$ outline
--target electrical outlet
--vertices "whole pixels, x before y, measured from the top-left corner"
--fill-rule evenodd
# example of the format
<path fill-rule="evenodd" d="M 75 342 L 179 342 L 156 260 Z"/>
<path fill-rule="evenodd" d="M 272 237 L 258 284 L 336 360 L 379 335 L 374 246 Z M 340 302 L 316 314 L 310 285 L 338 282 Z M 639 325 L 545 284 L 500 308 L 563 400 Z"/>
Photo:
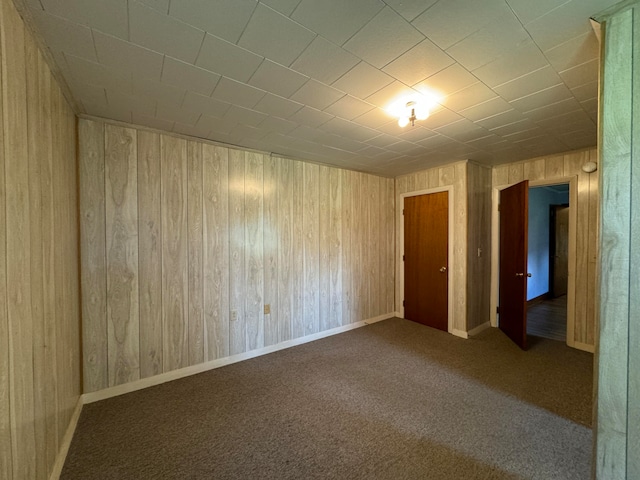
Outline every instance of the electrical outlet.
<path fill-rule="evenodd" d="M 237 311 L 233 310 L 235 311 L 231 311 L 231 321 L 237 321 Z"/>
<path fill-rule="evenodd" d="M 270 304 L 265 304 L 264 307 L 264 314 L 266 315 L 270 314 Z"/>
<path fill-rule="evenodd" d="M 477 256 L 479 259 L 482 255 L 482 250 L 483 249 L 479 248 L 477 250 Z"/>

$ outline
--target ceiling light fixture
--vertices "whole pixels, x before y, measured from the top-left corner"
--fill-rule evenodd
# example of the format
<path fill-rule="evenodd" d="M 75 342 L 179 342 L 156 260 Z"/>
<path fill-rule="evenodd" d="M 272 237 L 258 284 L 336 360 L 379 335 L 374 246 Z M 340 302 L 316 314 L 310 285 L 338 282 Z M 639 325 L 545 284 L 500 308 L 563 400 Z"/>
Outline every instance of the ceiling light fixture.
<path fill-rule="evenodd" d="M 428 118 L 429 112 L 427 108 L 423 105 L 418 104 L 416 101 L 410 101 L 406 103 L 406 109 L 403 115 L 399 117 L 398 124 L 401 128 L 406 127 L 410 122 L 413 127 L 416 120 L 424 120 Z"/>
<path fill-rule="evenodd" d="M 414 94 L 403 98 L 399 98 L 388 106 L 386 110 L 390 114 L 398 118 L 398 126 L 405 127 L 410 124 L 414 126 L 416 120 L 420 121 L 428 118 L 430 113 L 430 109 L 437 105 L 439 97 L 433 94 L 426 95 Z"/>

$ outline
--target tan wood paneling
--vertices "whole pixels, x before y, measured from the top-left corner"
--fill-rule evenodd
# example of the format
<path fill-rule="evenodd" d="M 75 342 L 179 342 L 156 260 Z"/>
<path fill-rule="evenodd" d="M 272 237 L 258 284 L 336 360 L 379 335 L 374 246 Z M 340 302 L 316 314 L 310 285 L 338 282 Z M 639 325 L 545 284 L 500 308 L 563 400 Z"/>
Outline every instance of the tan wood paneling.
<path fill-rule="evenodd" d="M 138 241 L 137 154 L 136 130 L 108 125 L 105 129 L 105 192 L 107 267 L 107 312 L 109 367 L 109 386 L 122 384 L 140 378 L 139 363 Z"/>
<path fill-rule="evenodd" d="M 293 307 L 293 257 L 292 253 L 293 237 L 293 187 L 292 170 L 293 162 L 287 159 L 278 159 L 278 264 L 278 284 L 279 342 L 292 339 Z"/>
<path fill-rule="evenodd" d="M 229 355 L 229 235 L 228 220 L 229 216 L 228 191 L 228 149 L 204 144 L 203 149 L 204 215 L 204 287 L 205 291 L 204 298 L 204 328 L 206 359 L 211 360 Z"/>
<path fill-rule="evenodd" d="M 303 306 L 304 335 L 316 333 L 320 330 L 320 287 L 319 242 L 320 235 L 319 222 L 319 165 L 304 163 L 303 168 L 303 191 L 302 195 L 303 213 L 303 226 L 304 238 L 303 242 L 304 256 Z"/>
<path fill-rule="evenodd" d="M 244 206 L 245 196 L 245 151 L 230 150 L 229 155 L 229 226 L 230 236 L 229 257 L 230 311 L 230 332 L 229 339 L 231 355 L 246 352 L 246 342 L 245 291 L 245 210 Z"/>
<path fill-rule="evenodd" d="M 163 368 L 165 372 L 188 366 L 188 243 L 187 220 L 187 161 L 185 141 L 168 135 L 161 135 L 161 168 L 162 196 L 161 200 L 162 222 L 162 295 L 163 329 Z"/>
<path fill-rule="evenodd" d="M 384 275 L 385 283 L 384 282 L 385 308 L 385 312 L 397 311 L 395 307 L 395 288 L 396 246 L 395 239 L 396 237 L 395 228 L 389 228 L 388 225 L 394 225 L 395 215 L 395 190 L 394 181 L 390 179 L 385 179 L 386 189 L 383 200 L 383 204 L 385 207 L 385 226 L 384 230 L 386 237 L 384 244 L 385 251 L 384 256 L 386 263 L 386 267 Z M 431 180 L 431 172 L 429 172 L 429 177 Z"/>
<path fill-rule="evenodd" d="M 342 300 L 342 324 L 345 325 L 352 322 L 352 305 L 354 301 L 353 297 L 352 280 L 354 276 L 352 269 L 353 259 L 351 238 L 354 232 L 353 225 L 353 197 L 356 193 L 349 187 L 354 184 L 355 173 L 344 170 L 341 172 L 342 188 L 342 215 L 343 225 L 352 227 L 343 228 L 342 233 L 342 262 L 341 266 L 342 274 L 342 281 L 344 294 Z"/>
<path fill-rule="evenodd" d="M 8 479 L 47 479 L 51 473 L 60 443 L 80 393 L 80 364 L 79 311 L 77 178 L 75 117 L 63 98 L 31 36 L 25 30 L 24 25 L 10 0 L 0 0 L 0 477 Z"/>
<path fill-rule="evenodd" d="M 344 245 L 343 238 L 344 225 L 342 220 L 343 208 L 343 194 L 342 183 L 343 177 L 342 173 L 339 169 L 331 168 L 329 174 L 329 210 L 330 214 L 329 221 L 329 276 L 330 280 L 329 299 L 329 321 L 328 328 L 335 328 L 343 324 L 343 303 L 344 299 L 343 292 L 342 250 Z"/>
<path fill-rule="evenodd" d="M 138 169 L 138 239 L 139 251 L 138 255 L 139 267 L 140 349 L 140 376 L 144 378 L 163 373 L 162 289 L 162 284 L 158 280 L 162 275 L 162 237 L 161 198 L 161 161 L 160 134 L 140 130 L 137 135 Z"/>
<path fill-rule="evenodd" d="M 331 324 L 331 298 L 330 294 L 331 290 L 331 270 L 330 255 L 332 250 L 331 239 L 331 219 L 332 213 L 330 207 L 331 200 L 330 181 L 331 168 L 324 166 L 319 166 L 319 180 L 318 191 L 319 201 L 318 205 L 319 225 L 319 328 L 320 332 L 329 329 Z"/>
<path fill-rule="evenodd" d="M 188 236 L 188 296 L 189 354 L 188 365 L 194 365 L 204 362 L 204 327 L 203 250 L 203 145 L 198 142 L 187 142 L 188 197 L 188 216 L 187 220 Z"/>
<path fill-rule="evenodd" d="M 245 162 L 245 214 L 244 219 L 245 237 L 244 241 L 245 251 L 245 283 L 246 350 L 255 350 L 264 346 L 264 290 L 263 239 L 263 155 L 248 151 Z"/>
<path fill-rule="evenodd" d="M 293 162 L 292 167 L 292 191 L 293 195 L 292 214 L 292 228 L 293 232 L 292 241 L 292 260 L 291 269 L 293 282 L 291 287 L 292 305 L 292 338 L 299 338 L 305 335 L 304 314 L 304 207 L 303 203 L 304 181 L 304 164 L 300 162 Z"/>
<path fill-rule="evenodd" d="M 263 179 L 264 191 L 264 245 L 264 304 L 269 305 L 270 313 L 264 315 L 264 339 L 265 347 L 279 343 L 279 315 L 278 292 L 278 228 L 279 224 L 278 207 L 278 198 L 277 189 L 278 185 L 279 159 L 271 155 L 265 155 Z"/>

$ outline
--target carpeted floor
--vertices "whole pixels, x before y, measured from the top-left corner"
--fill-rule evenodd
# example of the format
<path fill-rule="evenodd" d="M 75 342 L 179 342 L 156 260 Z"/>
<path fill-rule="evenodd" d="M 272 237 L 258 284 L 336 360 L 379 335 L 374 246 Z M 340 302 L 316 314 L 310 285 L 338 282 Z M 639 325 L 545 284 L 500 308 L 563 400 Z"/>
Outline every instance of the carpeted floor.
<path fill-rule="evenodd" d="M 561 479 L 584 479 L 590 476 L 591 440 L 592 355 L 568 348 L 561 342 L 534 338 L 527 353 L 520 350 L 495 328 L 466 341 L 406 320 L 392 319 L 349 332 L 148 389 L 85 406 L 62 473 L 62 479 Z"/>

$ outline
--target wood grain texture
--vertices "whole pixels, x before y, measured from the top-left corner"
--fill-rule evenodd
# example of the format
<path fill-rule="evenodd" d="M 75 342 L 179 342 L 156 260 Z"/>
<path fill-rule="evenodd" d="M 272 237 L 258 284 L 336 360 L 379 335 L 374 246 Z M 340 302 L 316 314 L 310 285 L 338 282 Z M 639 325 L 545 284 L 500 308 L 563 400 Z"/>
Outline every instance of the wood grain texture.
<path fill-rule="evenodd" d="M 161 157 L 160 134 L 140 130 L 137 135 L 138 201 L 139 288 L 140 328 L 140 377 L 144 378 L 163 373 L 162 283 L 162 250 L 161 181 Z"/>
<path fill-rule="evenodd" d="M 138 241 L 138 219 L 136 130 L 107 125 L 105 129 L 105 194 L 107 266 L 107 302 L 109 370 L 109 385 L 114 386 L 140 378 L 139 365 Z"/>
<path fill-rule="evenodd" d="M 185 141 L 168 135 L 161 135 L 161 168 L 162 196 L 161 200 L 162 222 L 162 307 L 163 329 L 163 368 L 165 372 L 188 366 L 189 357 L 188 350 L 188 243 L 187 220 L 187 162 Z"/>
<path fill-rule="evenodd" d="M 263 239 L 263 154 L 247 152 L 245 162 L 245 212 L 244 221 L 245 235 L 244 239 L 245 249 L 245 289 L 246 347 L 247 351 L 264 347 L 264 290 Z"/>
<path fill-rule="evenodd" d="M 386 265 L 385 274 L 384 294 L 386 299 L 385 306 L 385 312 L 395 311 L 395 286 L 396 246 L 395 241 L 396 235 L 393 227 L 395 218 L 395 192 L 394 181 L 390 179 L 385 180 L 386 186 L 386 193 L 384 199 L 385 215 L 384 230 L 386 234 L 386 240 L 384 244 L 385 251 L 384 256 Z"/>
<path fill-rule="evenodd" d="M 527 179 L 531 181 L 543 179 L 545 175 L 545 161 L 542 157 L 542 159 L 538 159 L 529 161 L 524 163 L 523 179 Z"/>
<path fill-rule="evenodd" d="M 204 214 L 204 249 L 203 260 L 205 273 L 204 278 L 204 324 L 206 360 L 212 360 L 229 355 L 229 230 L 228 177 L 228 148 L 203 145 Z"/>
<path fill-rule="evenodd" d="M 493 167 L 492 172 L 492 184 L 495 186 L 500 186 L 509 184 L 509 165 L 501 165 L 499 166 Z"/>
<path fill-rule="evenodd" d="M 187 150 L 188 194 L 187 198 L 188 210 L 187 222 L 188 236 L 188 271 L 189 349 L 189 366 L 204 362 L 204 300 L 203 277 L 204 273 L 203 266 L 203 182 L 202 143 L 192 141 L 187 143 Z"/>
<path fill-rule="evenodd" d="M 564 158 L 562 155 L 545 158 L 545 179 L 550 179 L 559 177 L 563 177 L 564 173 Z"/>
<path fill-rule="evenodd" d="M 300 162 L 293 162 L 292 167 L 292 194 L 293 198 L 292 211 L 292 260 L 291 269 L 293 282 L 291 291 L 292 301 L 292 338 L 299 338 L 305 335 L 304 312 L 304 220 L 303 195 L 304 189 L 304 164 Z"/>
<path fill-rule="evenodd" d="M 331 198 L 330 181 L 330 176 L 331 168 L 324 166 L 319 166 L 319 173 L 318 196 L 319 233 L 318 231 L 319 243 L 319 325 L 319 331 L 323 331 L 329 329 L 331 324 L 331 298 L 330 294 L 331 290 L 331 272 L 330 255 L 332 247 L 330 243 L 331 241 L 331 213 L 330 202 Z"/>
<path fill-rule="evenodd" d="M 367 186 L 367 193 L 366 197 L 367 205 L 367 228 L 365 232 L 366 250 L 365 258 L 367 269 L 365 273 L 367 280 L 367 307 L 365 310 L 364 318 L 372 318 L 381 314 L 381 291 L 380 258 L 375 253 L 380 251 L 380 233 L 378 224 L 380 213 L 380 178 L 372 175 L 366 176 Z"/>
<path fill-rule="evenodd" d="M 81 251 L 82 257 L 82 285 L 84 300 L 82 305 L 83 327 L 84 389 L 88 392 L 104 389 L 109 385 L 107 339 L 104 334 L 107 330 L 107 301 L 106 264 L 105 201 L 104 124 L 88 120 L 82 120 L 79 125 L 79 135 L 86 139 L 80 146 L 79 169 L 80 192 L 81 240 L 84 247 Z"/>
<path fill-rule="evenodd" d="M 293 245 L 293 187 L 292 168 L 293 162 L 287 159 L 278 159 L 278 278 L 278 305 L 279 315 L 278 320 L 279 342 L 286 341 L 292 339 L 293 309 L 293 301 L 292 297 L 293 287 L 293 255 L 292 251 Z"/>
<path fill-rule="evenodd" d="M 343 207 L 343 193 L 342 184 L 343 176 L 340 170 L 333 168 L 329 172 L 329 210 L 330 214 L 329 221 L 329 278 L 330 282 L 329 297 L 329 321 L 328 328 L 334 328 L 343 325 L 343 275 L 342 264 L 343 234 L 344 228 L 342 219 Z"/>
<path fill-rule="evenodd" d="M 230 306 L 229 351 L 231 355 L 246 352 L 246 345 L 245 287 L 245 210 L 244 206 L 245 196 L 245 151 L 230 150 L 229 155 L 229 270 Z"/>
<path fill-rule="evenodd" d="M 524 180 L 524 164 L 520 163 L 509 164 L 508 179 L 508 183 L 513 184 L 518 183 Z"/>
<path fill-rule="evenodd" d="M 342 215 L 343 225 L 348 228 L 342 228 L 342 262 L 341 266 L 342 274 L 342 283 L 344 293 L 342 299 L 342 321 L 343 325 L 349 324 L 353 321 L 352 310 L 353 312 L 354 294 L 352 284 L 355 275 L 352 269 L 353 261 L 351 238 L 354 232 L 353 225 L 353 198 L 356 193 L 349 187 L 354 184 L 355 173 L 344 170 L 341 172 L 342 188 Z"/>
<path fill-rule="evenodd" d="M 319 237 L 320 233 L 319 226 L 319 169 L 317 165 L 304 163 L 303 168 L 303 190 L 302 194 L 303 216 L 303 227 L 304 236 L 303 245 L 304 253 L 303 310 L 304 335 L 316 333 L 320 330 L 320 292 Z"/>
<path fill-rule="evenodd" d="M 279 343 L 278 272 L 278 229 L 279 223 L 277 186 L 278 188 L 279 159 L 271 155 L 265 155 L 263 176 L 264 194 L 263 204 L 264 212 L 263 238 L 264 258 L 264 304 L 270 306 L 270 313 L 264 315 L 264 345 L 269 346 Z"/>

